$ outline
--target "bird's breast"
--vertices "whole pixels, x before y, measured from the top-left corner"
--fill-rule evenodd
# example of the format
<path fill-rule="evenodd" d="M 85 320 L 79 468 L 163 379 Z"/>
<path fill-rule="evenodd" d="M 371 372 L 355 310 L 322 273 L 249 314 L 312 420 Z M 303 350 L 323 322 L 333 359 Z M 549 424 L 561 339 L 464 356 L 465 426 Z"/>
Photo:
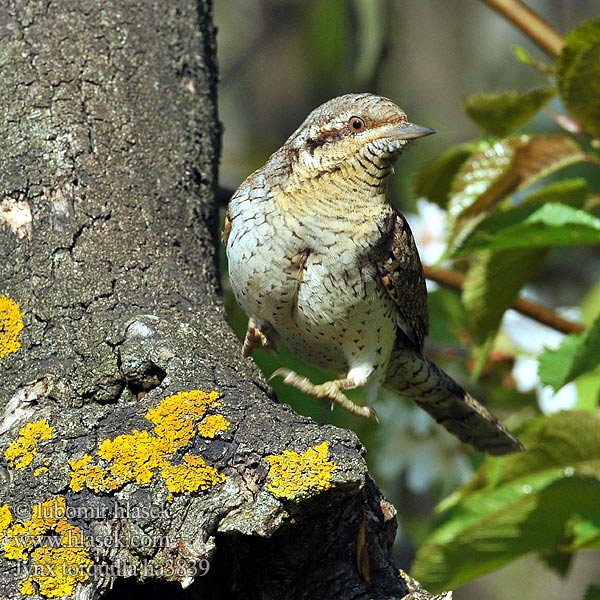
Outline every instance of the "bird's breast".
<path fill-rule="evenodd" d="M 288 198 L 271 197 L 252 202 L 248 199 L 232 204 L 231 211 L 232 226 L 227 249 L 231 286 L 237 300 L 247 313 L 269 322 L 292 351 L 321 366 L 334 369 L 344 369 L 347 364 L 348 341 L 372 335 L 367 331 L 385 327 L 392 332 L 394 328 L 393 310 L 375 267 L 378 244 L 381 238 L 383 225 L 375 221 L 352 219 L 351 211 L 341 212 L 334 218 L 315 213 L 293 211 Z"/>

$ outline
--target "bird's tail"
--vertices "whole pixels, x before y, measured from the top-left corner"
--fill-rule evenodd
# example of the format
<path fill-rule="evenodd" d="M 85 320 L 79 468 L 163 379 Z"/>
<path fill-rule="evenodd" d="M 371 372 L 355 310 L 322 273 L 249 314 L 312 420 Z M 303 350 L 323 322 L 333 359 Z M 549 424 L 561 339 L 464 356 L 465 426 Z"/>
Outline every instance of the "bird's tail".
<path fill-rule="evenodd" d="M 524 450 L 519 440 L 493 415 L 481 404 L 465 391 L 447 374 L 416 349 L 396 347 L 392 356 L 383 386 L 411 399 L 451 433 L 477 450 L 495 455 L 500 455 Z"/>

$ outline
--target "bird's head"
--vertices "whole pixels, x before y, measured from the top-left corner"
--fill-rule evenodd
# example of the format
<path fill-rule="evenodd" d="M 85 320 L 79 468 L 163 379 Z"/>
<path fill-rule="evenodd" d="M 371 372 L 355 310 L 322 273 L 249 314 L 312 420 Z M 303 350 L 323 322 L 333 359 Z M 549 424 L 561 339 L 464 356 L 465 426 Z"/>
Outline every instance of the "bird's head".
<path fill-rule="evenodd" d="M 355 171 L 358 178 L 362 176 L 374 185 L 383 185 L 400 153 L 415 139 L 435 133 L 435 130 L 409 122 L 405 112 L 388 98 L 366 94 L 349 94 L 332 99 L 314 110 L 286 143 L 289 154 L 293 157 L 294 171 L 300 170 L 307 178 L 320 177 L 325 174 L 348 170 L 347 176 Z"/>

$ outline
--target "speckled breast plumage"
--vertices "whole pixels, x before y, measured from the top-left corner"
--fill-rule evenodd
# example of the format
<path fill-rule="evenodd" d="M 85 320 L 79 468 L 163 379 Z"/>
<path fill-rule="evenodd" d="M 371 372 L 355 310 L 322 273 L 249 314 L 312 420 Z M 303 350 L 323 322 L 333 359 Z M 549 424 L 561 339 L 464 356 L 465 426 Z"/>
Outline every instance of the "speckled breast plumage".
<path fill-rule="evenodd" d="M 236 299 L 246 312 L 271 325 L 276 335 L 295 353 L 321 367 L 342 371 L 360 361 L 370 362 L 377 372 L 386 366 L 394 342 L 396 310 L 376 272 L 377 241 L 381 239 L 381 229 L 385 224 L 386 213 L 381 211 L 381 223 L 362 223 L 358 230 L 350 214 L 330 220 L 325 229 L 323 215 L 316 213 L 291 214 L 285 210 L 285 197 L 277 199 L 277 194 L 285 194 L 280 190 L 269 192 L 259 185 L 245 185 L 240 188 L 230 204 L 231 228 L 227 247 L 231 287 Z M 260 184 L 259 174 L 253 182 Z"/>

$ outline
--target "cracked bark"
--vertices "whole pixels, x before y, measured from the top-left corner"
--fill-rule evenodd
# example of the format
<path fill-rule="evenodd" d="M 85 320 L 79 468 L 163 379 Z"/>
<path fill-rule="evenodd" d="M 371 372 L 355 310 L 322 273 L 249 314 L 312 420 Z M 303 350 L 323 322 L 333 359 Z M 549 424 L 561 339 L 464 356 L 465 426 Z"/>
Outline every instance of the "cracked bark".
<path fill-rule="evenodd" d="M 215 108 L 216 80 L 214 34 L 209 3 L 181 0 L 159 3 L 82 0 L 74 4 L 35 0 L 10 0 L 0 11 L 0 95 L 4 112 L 4 134 L 0 140 L 0 232 L 2 288 L 0 292 L 18 302 L 25 315 L 20 349 L 0 361 L 0 451 L 4 451 L 25 424 L 45 418 L 54 430 L 53 439 L 42 444 L 32 468 L 12 469 L 4 460 L 0 466 L 0 505 L 9 505 L 16 521 L 29 519 L 33 504 L 61 495 L 79 516 L 71 519 L 90 540 L 111 538 L 112 544 L 92 544 L 92 556 L 101 569 L 74 589 L 76 598 L 173 596 L 185 598 L 401 598 L 409 589 L 389 559 L 395 530 L 394 511 L 367 476 L 362 446 L 353 433 L 314 423 L 275 403 L 263 381 L 249 362 L 239 359 L 240 345 L 226 325 L 218 284 L 215 194 L 220 131 Z M 167 395 L 188 389 L 218 390 L 222 404 L 219 409 L 233 425 L 219 439 L 194 439 L 191 449 L 224 474 L 227 480 L 203 493 L 179 494 L 169 503 L 164 484 L 157 476 L 148 484 L 127 484 L 116 492 L 70 491 L 68 459 L 93 452 L 102 440 L 150 427 L 144 414 Z M 300 452 L 328 440 L 331 461 L 338 465 L 332 489 L 300 503 L 280 502 L 267 491 L 267 456 L 288 449 Z M 209 573 L 194 580 L 165 567 L 164 549 L 133 544 L 135 532 L 169 538 L 171 560 L 189 566 L 204 558 L 210 562 Z M 26 567 L 0 554 L 0 598 L 17 598 Z M 369 573 L 356 567 L 357 535 L 364 527 Z M 32 472 L 43 456 L 50 459 L 48 471 L 36 477 Z M 130 577 L 123 566 L 150 566 Z M 127 518 L 106 518 L 120 509 Z"/>

